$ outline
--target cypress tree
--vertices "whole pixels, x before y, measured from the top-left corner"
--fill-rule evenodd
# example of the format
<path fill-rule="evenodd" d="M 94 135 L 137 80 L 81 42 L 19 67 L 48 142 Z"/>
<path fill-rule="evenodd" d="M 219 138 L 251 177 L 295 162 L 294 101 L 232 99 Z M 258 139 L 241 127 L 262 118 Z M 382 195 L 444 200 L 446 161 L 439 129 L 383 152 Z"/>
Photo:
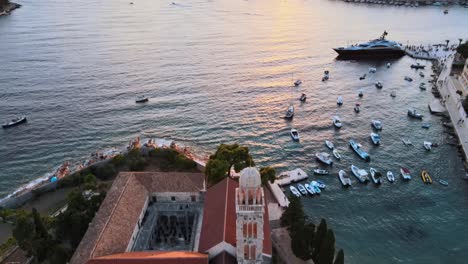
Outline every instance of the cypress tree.
<path fill-rule="evenodd" d="M 327 229 L 327 224 L 325 220 L 326 219 L 321 219 L 321 221 L 317 229 L 314 240 L 313 241 L 312 247 L 313 249 L 312 254 L 312 258 L 316 263 L 317 255 L 319 254 L 320 248 L 324 240 L 327 233 L 328 227 Z"/>
<path fill-rule="evenodd" d="M 48 237 L 48 233 L 46 228 L 45 227 L 41 217 L 35 208 L 32 209 L 32 214 L 34 222 L 36 237 L 39 238 L 46 238 Z"/>
<path fill-rule="evenodd" d="M 335 241 L 335 237 L 333 231 L 329 229 L 322 243 L 321 242 L 320 248 L 318 254 L 316 258 L 316 264 L 332 264 L 333 262 L 334 257 L 335 253 L 335 246 L 334 248 Z"/>
<path fill-rule="evenodd" d="M 344 253 L 342 249 L 341 248 L 338 252 L 334 262 L 334 264 L 344 264 Z"/>

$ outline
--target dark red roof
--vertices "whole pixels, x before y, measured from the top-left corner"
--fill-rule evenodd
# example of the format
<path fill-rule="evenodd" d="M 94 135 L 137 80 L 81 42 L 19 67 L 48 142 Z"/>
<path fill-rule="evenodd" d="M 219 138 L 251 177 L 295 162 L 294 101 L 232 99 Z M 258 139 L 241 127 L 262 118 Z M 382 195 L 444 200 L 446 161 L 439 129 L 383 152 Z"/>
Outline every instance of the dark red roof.
<path fill-rule="evenodd" d="M 151 252 L 129 252 L 100 257 L 95 258 L 88 261 L 87 264 L 208 264 L 208 255 L 195 252 L 177 251 L 155 251 Z"/>

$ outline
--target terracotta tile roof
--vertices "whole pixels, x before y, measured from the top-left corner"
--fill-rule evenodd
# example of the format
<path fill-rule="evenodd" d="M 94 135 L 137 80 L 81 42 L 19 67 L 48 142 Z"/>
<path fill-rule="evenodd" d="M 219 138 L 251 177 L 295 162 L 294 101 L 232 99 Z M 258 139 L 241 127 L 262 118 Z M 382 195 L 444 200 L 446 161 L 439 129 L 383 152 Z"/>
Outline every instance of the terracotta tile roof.
<path fill-rule="evenodd" d="M 208 255 L 195 252 L 177 251 L 162 251 L 156 252 L 150 251 L 152 252 L 129 252 L 100 257 L 89 260 L 86 264 L 208 264 Z"/>
<path fill-rule="evenodd" d="M 102 256 L 125 252 L 145 203 L 151 192 L 199 192 L 203 187 L 204 175 L 200 173 L 154 172 L 121 172 L 115 179 L 113 184 L 99 210 L 95 216 L 81 242 L 70 261 L 70 264 L 76 264 L 85 263 L 88 259 Z"/>

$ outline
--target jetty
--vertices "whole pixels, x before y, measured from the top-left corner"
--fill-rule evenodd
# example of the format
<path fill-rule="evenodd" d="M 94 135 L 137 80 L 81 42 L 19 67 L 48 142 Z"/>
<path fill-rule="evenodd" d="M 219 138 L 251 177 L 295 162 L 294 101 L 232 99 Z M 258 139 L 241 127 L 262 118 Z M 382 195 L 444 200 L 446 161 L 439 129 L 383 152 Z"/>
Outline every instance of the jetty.
<path fill-rule="evenodd" d="M 297 182 L 308 178 L 308 175 L 302 169 L 298 168 L 296 169 L 291 171 L 287 171 L 280 174 L 276 176 L 276 178 L 275 183 L 281 186 L 287 185 L 293 183 L 293 182 Z"/>
<path fill-rule="evenodd" d="M 430 112 L 435 115 L 441 114 L 445 112 L 446 110 L 445 108 L 440 101 L 441 100 L 435 99 L 428 104 L 428 105 Z"/>

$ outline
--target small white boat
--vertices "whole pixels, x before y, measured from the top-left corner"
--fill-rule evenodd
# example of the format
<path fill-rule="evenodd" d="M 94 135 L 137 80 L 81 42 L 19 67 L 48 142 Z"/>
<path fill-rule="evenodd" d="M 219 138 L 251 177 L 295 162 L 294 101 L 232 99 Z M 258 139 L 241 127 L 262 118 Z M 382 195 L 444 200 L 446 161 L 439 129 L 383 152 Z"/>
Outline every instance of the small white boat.
<path fill-rule="evenodd" d="M 290 104 L 287 110 L 284 118 L 287 119 L 292 119 L 294 115 L 294 108 L 293 104 Z"/>
<path fill-rule="evenodd" d="M 380 172 L 373 168 L 370 168 L 370 172 L 371 176 L 372 179 L 375 184 L 381 184 L 382 182 L 382 176 Z"/>
<path fill-rule="evenodd" d="M 307 183 L 305 184 L 304 185 L 305 188 L 309 194 L 314 195 L 315 193 L 314 189 L 308 184 Z"/>
<path fill-rule="evenodd" d="M 392 97 L 396 97 L 396 92 L 397 91 L 393 90 L 390 95 Z"/>
<path fill-rule="evenodd" d="M 407 76 L 405 76 L 404 79 L 409 82 L 412 82 L 413 80 L 411 77 Z"/>
<path fill-rule="evenodd" d="M 351 180 L 344 170 L 340 170 L 338 174 L 340 181 L 341 182 L 343 186 L 351 186 L 352 184 Z"/>
<path fill-rule="evenodd" d="M 355 165 L 351 165 L 351 169 L 355 177 L 362 183 L 364 183 L 369 180 L 368 174 L 364 169 L 360 169 L 356 166 Z"/>
<path fill-rule="evenodd" d="M 390 62 L 386 64 L 386 67 L 389 68 L 391 67 L 391 63 Z"/>
<path fill-rule="evenodd" d="M 293 128 L 292 128 L 290 132 L 290 134 L 293 140 L 295 141 L 299 141 L 300 139 L 300 137 L 297 130 Z"/>
<path fill-rule="evenodd" d="M 363 91 L 364 90 L 360 89 L 358 95 L 359 97 L 363 97 L 364 93 L 363 95 Z"/>
<path fill-rule="evenodd" d="M 360 75 L 359 80 L 364 80 L 366 78 L 366 74 L 365 74 L 361 76 Z"/>
<path fill-rule="evenodd" d="M 361 149 L 361 147 L 358 143 L 351 139 L 350 141 L 349 139 L 349 144 L 352 149 L 363 159 L 366 161 L 370 161 L 370 157 L 368 153 Z"/>
<path fill-rule="evenodd" d="M 422 71 L 420 72 L 419 73 L 420 78 L 421 77 L 425 77 L 424 73 Z"/>
<path fill-rule="evenodd" d="M 401 168 L 400 171 L 401 174 L 404 180 L 410 180 L 411 178 L 411 177 L 409 169 L 405 168 Z"/>
<path fill-rule="evenodd" d="M 342 96 L 338 96 L 337 101 L 337 103 L 340 107 L 343 103 L 343 99 Z"/>
<path fill-rule="evenodd" d="M 302 102 L 305 102 L 307 98 L 305 93 L 302 93 L 301 97 L 298 99 Z"/>
<path fill-rule="evenodd" d="M 377 69 L 372 67 L 370 68 L 369 69 L 369 73 L 376 73 Z"/>
<path fill-rule="evenodd" d="M 342 123 L 340 117 L 338 116 L 334 116 L 332 120 L 333 121 L 333 125 L 337 128 L 341 128 L 342 127 Z"/>
<path fill-rule="evenodd" d="M 414 145 L 412 143 L 409 139 L 403 138 L 402 140 L 405 145 L 407 146 Z"/>
<path fill-rule="evenodd" d="M 432 149 L 432 143 L 427 141 L 424 141 L 423 145 L 426 150 L 429 151 Z"/>
<path fill-rule="evenodd" d="M 332 152 L 334 156 L 337 160 L 340 160 L 341 158 L 341 156 L 337 149 L 333 149 L 333 152 Z"/>
<path fill-rule="evenodd" d="M 377 130 L 382 130 L 382 125 L 381 121 L 377 120 L 372 120 L 371 123 L 373 127 Z"/>
<path fill-rule="evenodd" d="M 299 79 L 295 81 L 294 84 L 296 87 L 302 84 L 302 81 Z"/>
<path fill-rule="evenodd" d="M 141 95 L 140 95 L 136 97 L 135 102 L 138 103 L 142 103 L 147 102 L 149 101 L 148 97 Z"/>
<path fill-rule="evenodd" d="M 314 181 L 312 181 L 310 185 L 313 189 L 315 193 L 320 194 L 321 192 L 321 190 L 319 186 L 318 182 Z"/>
<path fill-rule="evenodd" d="M 26 116 L 20 116 L 22 117 L 18 117 L 13 119 L 6 123 L 2 125 L 3 128 L 7 128 L 12 127 L 18 125 L 22 123 L 25 123 L 27 120 Z"/>
<path fill-rule="evenodd" d="M 320 152 L 322 153 L 316 153 L 315 155 L 318 160 L 323 163 L 328 165 L 332 165 L 333 163 L 332 159 L 331 159 L 329 154 L 324 152 Z"/>
<path fill-rule="evenodd" d="M 383 85 L 381 81 L 377 81 L 375 84 L 376 87 L 380 89 L 383 88 Z"/>
<path fill-rule="evenodd" d="M 392 172 L 391 171 L 387 171 L 387 174 L 386 175 L 389 182 L 394 182 L 395 180 L 395 178 Z"/>
<path fill-rule="evenodd" d="M 331 150 L 335 149 L 334 148 L 334 145 L 331 141 L 327 140 L 325 140 L 325 145 Z"/>
<path fill-rule="evenodd" d="M 380 135 L 379 135 L 376 133 L 372 133 L 374 132 L 370 133 L 370 137 L 374 145 L 379 145 L 381 140 Z"/>
<path fill-rule="evenodd" d="M 425 83 L 420 83 L 419 88 L 422 90 L 426 90 L 427 88 Z"/>
<path fill-rule="evenodd" d="M 418 119 L 422 119 L 423 117 L 423 115 L 418 113 L 415 109 L 409 109 L 407 113 L 408 116 L 414 118 Z"/>
<path fill-rule="evenodd" d="M 317 186 L 321 189 L 325 189 L 326 187 L 325 183 L 324 182 L 320 180 L 316 180 L 316 181 L 318 185 Z"/>
<path fill-rule="evenodd" d="M 360 104 L 356 103 L 354 109 L 355 112 L 358 113 L 360 112 Z"/>
<path fill-rule="evenodd" d="M 440 179 L 439 182 L 441 185 L 448 186 L 448 182 L 442 179 Z"/>
<path fill-rule="evenodd" d="M 299 184 L 298 183 L 297 187 L 301 194 L 303 195 L 307 195 L 307 191 L 304 186 L 305 185 Z"/>
<path fill-rule="evenodd" d="M 290 190 L 293 194 L 294 195 L 297 197 L 300 197 L 301 195 L 299 191 L 293 186 L 291 184 L 290 189 Z"/>
<path fill-rule="evenodd" d="M 322 169 L 315 169 L 313 170 L 315 174 L 322 175 L 327 175 L 330 173 L 326 170 Z"/>

